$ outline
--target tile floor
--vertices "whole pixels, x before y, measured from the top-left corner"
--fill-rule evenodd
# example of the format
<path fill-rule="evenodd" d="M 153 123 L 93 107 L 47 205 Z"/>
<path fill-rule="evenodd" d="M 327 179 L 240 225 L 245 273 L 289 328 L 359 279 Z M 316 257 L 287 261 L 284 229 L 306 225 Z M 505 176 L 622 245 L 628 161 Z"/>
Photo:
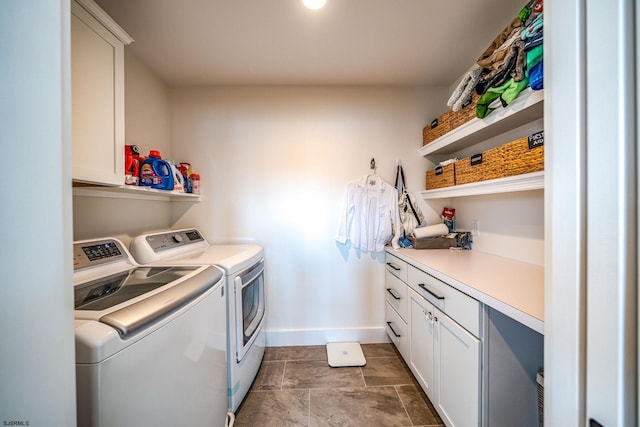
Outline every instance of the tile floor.
<path fill-rule="evenodd" d="M 444 426 L 432 405 L 422 391 L 392 344 L 363 344 L 362 348 L 367 362 L 365 367 L 332 368 L 327 365 L 326 346 L 283 347 L 271 347 L 266 349 L 261 368 L 247 396 L 236 414 L 235 427 L 256 426 L 266 427 L 303 426 L 307 427 L 338 426 L 386 427 L 395 426 Z"/>

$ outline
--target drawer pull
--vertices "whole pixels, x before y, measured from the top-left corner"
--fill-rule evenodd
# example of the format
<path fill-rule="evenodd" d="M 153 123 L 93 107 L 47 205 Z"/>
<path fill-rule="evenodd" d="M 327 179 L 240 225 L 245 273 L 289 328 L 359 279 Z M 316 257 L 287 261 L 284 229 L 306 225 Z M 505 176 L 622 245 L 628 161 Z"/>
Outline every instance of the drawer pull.
<path fill-rule="evenodd" d="M 387 287 L 387 292 L 396 300 L 401 300 L 401 297 L 397 295 L 397 294 L 394 289 L 388 288 Z"/>
<path fill-rule="evenodd" d="M 392 325 L 392 322 L 386 322 L 389 327 L 395 336 L 399 338 L 400 337 L 402 336 L 398 334 L 394 329 Z"/>
<path fill-rule="evenodd" d="M 430 294 L 434 297 L 439 300 L 444 300 L 445 298 L 444 296 L 440 296 L 436 294 L 430 290 L 422 283 L 421 283 L 417 285 Z"/>
<path fill-rule="evenodd" d="M 401 271 L 401 268 L 390 262 L 387 262 L 387 265 L 396 271 Z"/>

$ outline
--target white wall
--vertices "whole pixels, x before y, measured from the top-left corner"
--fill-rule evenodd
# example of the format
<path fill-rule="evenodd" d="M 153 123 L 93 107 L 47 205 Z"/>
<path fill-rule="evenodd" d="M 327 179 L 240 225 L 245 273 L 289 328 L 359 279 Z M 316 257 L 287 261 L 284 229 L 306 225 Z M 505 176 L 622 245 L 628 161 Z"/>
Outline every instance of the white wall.
<path fill-rule="evenodd" d="M 170 95 L 168 86 L 156 76 L 146 65 L 133 55 L 127 45 L 125 49 L 125 138 L 126 144 L 133 144 L 138 146 L 142 155 L 148 155 L 149 150 L 153 149 L 161 151 L 162 157 L 171 160 L 170 118 Z"/>
<path fill-rule="evenodd" d="M 3 245 L 1 250 L 0 323 L 2 329 L 0 351 L 0 420 L 6 425 L 15 420 L 31 426 L 75 426 L 75 384 L 71 234 L 71 184 L 69 32 L 69 2 L 64 0 L 50 0 L 38 2 L 6 1 L 0 4 L 0 50 L 2 58 L 2 79 L 0 83 L 0 139 L 3 144 L 3 171 L 9 179 L 3 189 L 3 206 L 0 211 Z"/>
<path fill-rule="evenodd" d="M 254 240 L 265 246 L 268 308 L 267 329 L 269 345 L 321 344 L 333 340 L 356 339 L 363 341 L 384 341 L 383 254 L 363 254 L 337 244 L 335 240 L 343 194 L 347 183 L 368 174 L 370 158 L 376 158 L 379 175 L 392 184 L 397 161 L 402 160 L 410 190 L 423 190 L 426 161 L 418 155 L 422 127 L 439 112 L 433 107 L 444 103 L 447 88 L 430 89 L 347 87 L 242 87 L 238 88 L 180 88 L 172 90 L 172 151 L 179 161 L 189 160 L 202 178 L 203 201 L 189 209 L 174 204 L 174 219 L 177 226 L 197 226 L 214 242 Z"/>
<path fill-rule="evenodd" d="M 158 149 L 166 160 L 171 158 L 170 119 L 170 97 L 168 87 L 150 70 L 125 47 L 125 143 L 138 145 L 141 155 L 147 155 L 150 149 Z M 144 232 L 163 230 L 171 227 L 169 206 L 168 202 L 143 199 L 125 199 L 76 196 L 73 198 L 74 220 L 74 240 L 111 236 L 119 238 L 126 244 L 135 236 Z"/>

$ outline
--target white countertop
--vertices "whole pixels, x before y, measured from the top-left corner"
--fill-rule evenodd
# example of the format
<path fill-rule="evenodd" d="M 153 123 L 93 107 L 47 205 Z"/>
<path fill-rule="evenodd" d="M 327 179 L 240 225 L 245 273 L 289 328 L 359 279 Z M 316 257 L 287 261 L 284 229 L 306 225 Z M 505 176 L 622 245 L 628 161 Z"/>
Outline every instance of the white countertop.
<path fill-rule="evenodd" d="M 486 253 L 470 250 L 427 249 L 423 250 L 409 249 L 394 249 L 387 247 L 387 252 L 396 256 L 443 281 L 457 289 L 544 335 L 544 267 Z"/>

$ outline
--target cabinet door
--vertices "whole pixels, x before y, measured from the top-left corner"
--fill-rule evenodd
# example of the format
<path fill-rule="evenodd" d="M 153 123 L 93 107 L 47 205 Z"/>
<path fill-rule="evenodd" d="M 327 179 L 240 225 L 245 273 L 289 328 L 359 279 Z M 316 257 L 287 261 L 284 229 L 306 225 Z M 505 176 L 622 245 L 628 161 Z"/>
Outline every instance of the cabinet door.
<path fill-rule="evenodd" d="M 434 320 L 434 307 L 414 291 L 410 289 L 410 309 L 408 326 L 410 330 L 410 355 L 409 364 L 411 369 L 425 392 L 430 399 L 434 400 Z"/>
<path fill-rule="evenodd" d="M 435 309 L 434 315 L 435 327 L 434 336 L 435 358 L 435 377 L 436 397 L 434 403 L 444 422 L 450 427 L 477 427 L 480 423 L 481 350 L 480 340 L 472 335 L 440 311 Z"/>
<path fill-rule="evenodd" d="M 124 184 L 124 44 L 92 16 L 81 6 L 72 0 L 71 33 L 72 131 L 73 179 L 88 182 L 118 185 Z"/>

